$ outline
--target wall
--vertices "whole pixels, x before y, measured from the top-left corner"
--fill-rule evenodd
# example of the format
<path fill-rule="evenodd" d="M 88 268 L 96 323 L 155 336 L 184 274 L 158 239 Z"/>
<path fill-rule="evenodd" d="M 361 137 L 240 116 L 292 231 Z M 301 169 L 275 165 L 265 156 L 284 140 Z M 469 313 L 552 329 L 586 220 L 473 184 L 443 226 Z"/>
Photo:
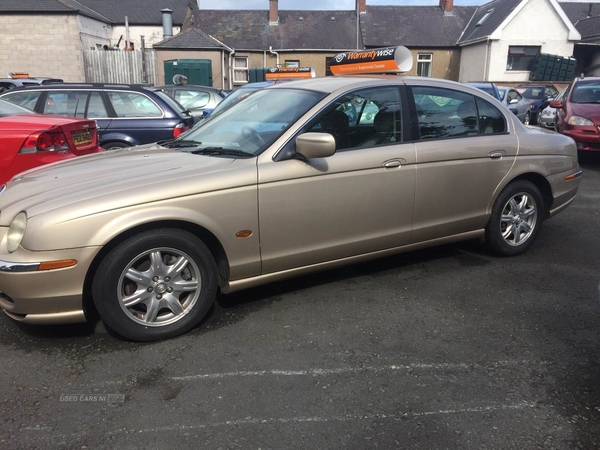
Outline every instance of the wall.
<path fill-rule="evenodd" d="M 111 25 L 83 16 L 78 16 L 78 20 L 82 50 L 96 49 L 99 44 L 100 47 L 111 44 L 112 29 Z"/>
<path fill-rule="evenodd" d="M 529 71 L 516 71 L 506 70 L 507 59 L 509 46 L 527 45 L 531 46 L 540 45 L 542 53 L 554 54 L 568 57 L 573 55 L 574 42 L 567 41 L 568 28 L 560 18 L 548 0 L 530 0 L 511 22 L 502 31 L 501 40 L 492 42 L 489 75 L 489 80 L 500 81 L 527 81 L 529 77 Z"/>
<path fill-rule="evenodd" d="M 26 72 L 33 76 L 48 76 L 62 78 L 66 81 L 80 81 L 84 79 L 78 19 L 76 15 L 4 15 L 0 16 L 0 41 L 11 45 L 0 45 L 0 76 L 4 77 L 9 72 Z"/>
<path fill-rule="evenodd" d="M 427 53 L 432 54 L 432 68 L 431 75 L 432 77 L 457 81 L 458 79 L 460 66 L 460 50 L 456 49 L 447 49 L 441 50 L 439 49 L 415 48 L 410 49 L 414 62 L 411 71 L 407 72 L 406 75 L 417 75 L 417 67 L 418 55 Z"/>
<path fill-rule="evenodd" d="M 134 43 L 135 49 L 140 49 L 141 44 L 141 40 L 140 36 L 144 35 L 145 45 L 146 48 L 151 48 L 153 44 L 163 41 L 163 30 L 162 26 L 129 26 L 129 33 L 130 41 Z M 116 45 L 122 35 L 121 43 L 120 41 L 119 47 L 124 49 L 126 37 L 126 27 L 119 25 L 114 27 L 112 35 L 112 45 Z M 173 27 L 173 35 L 177 35 L 181 31 L 180 27 Z"/>
<path fill-rule="evenodd" d="M 462 82 L 477 81 L 487 81 L 485 72 L 486 68 L 486 55 L 487 43 L 485 42 L 461 47 L 460 64 L 460 73 L 458 81 Z"/>

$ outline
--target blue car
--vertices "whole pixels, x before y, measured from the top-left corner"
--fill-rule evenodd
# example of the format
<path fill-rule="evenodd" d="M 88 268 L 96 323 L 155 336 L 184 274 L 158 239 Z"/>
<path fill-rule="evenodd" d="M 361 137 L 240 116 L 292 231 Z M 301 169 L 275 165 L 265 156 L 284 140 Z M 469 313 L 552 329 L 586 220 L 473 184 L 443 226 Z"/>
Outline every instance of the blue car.
<path fill-rule="evenodd" d="M 98 123 L 100 146 L 108 150 L 155 142 L 175 138 L 193 126 L 193 117 L 184 107 L 160 90 L 156 91 L 139 86 L 102 84 L 70 84 L 66 83 L 17 88 L 0 94 L 0 98 L 43 114 L 53 114 L 94 119 Z"/>
<path fill-rule="evenodd" d="M 543 109 L 547 107 L 552 100 L 558 95 L 558 91 L 552 84 L 527 84 L 517 86 L 516 89 L 521 95 L 521 96 L 530 101 L 530 123 L 535 124 L 539 123 L 541 118 Z"/>
<path fill-rule="evenodd" d="M 468 82 L 464 84 L 466 84 L 477 88 L 487 93 L 498 100 L 502 101 L 498 88 L 494 83 L 488 82 Z"/>

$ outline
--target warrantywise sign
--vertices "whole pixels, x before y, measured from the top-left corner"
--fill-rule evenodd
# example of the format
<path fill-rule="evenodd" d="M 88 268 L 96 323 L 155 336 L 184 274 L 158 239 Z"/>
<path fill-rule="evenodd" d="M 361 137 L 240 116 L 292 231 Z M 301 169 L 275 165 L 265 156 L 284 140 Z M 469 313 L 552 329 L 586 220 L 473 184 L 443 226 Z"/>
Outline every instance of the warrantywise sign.
<path fill-rule="evenodd" d="M 413 65 L 413 60 L 412 55 L 406 47 L 400 46 L 395 47 L 388 47 L 361 51 L 340 53 L 332 57 L 330 61 L 330 70 L 334 75 L 338 75 L 362 73 L 399 72 L 406 72 L 410 71 Z"/>

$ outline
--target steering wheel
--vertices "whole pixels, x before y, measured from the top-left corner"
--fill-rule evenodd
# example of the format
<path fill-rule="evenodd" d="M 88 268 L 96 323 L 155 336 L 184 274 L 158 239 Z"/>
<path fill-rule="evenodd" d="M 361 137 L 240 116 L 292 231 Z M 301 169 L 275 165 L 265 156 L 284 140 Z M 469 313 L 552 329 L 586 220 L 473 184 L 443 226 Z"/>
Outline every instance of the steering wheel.
<path fill-rule="evenodd" d="M 260 146 L 263 146 L 267 144 L 256 130 L 249 126 L 245 125 L 246 126 L 243 126 L 241 130 L 244 137 L 252 136 L 258 142 Z"/>

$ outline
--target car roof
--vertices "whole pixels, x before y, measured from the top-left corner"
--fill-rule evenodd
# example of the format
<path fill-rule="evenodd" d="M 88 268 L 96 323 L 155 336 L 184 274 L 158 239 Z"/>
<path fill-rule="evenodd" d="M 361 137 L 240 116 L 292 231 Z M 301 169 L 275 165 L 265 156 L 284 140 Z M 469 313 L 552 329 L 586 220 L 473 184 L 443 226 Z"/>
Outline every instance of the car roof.
<path fill-rule="evenodd" d="M 173 85 L 162 85 L 149 87 L 147 88 L 152 90 L 165 89 L 180 89 L 184 90 L 185 89 L 189 90 L 200 89 L 209 90 L 213 91 L 218 92 L 222 91 L 222 89 L 211 86 L 199 85 L 188 84 L 182 85 L 177 85 L 171 84 Z"/>
<path fill-rule="evenodd" d="M 132 90 L 140 92 L 144 92 L 151 91 L 150 86 L 119 84 L 97 83 L 51 83 L 49 84 L 44 84 L 25 86 L 17 88 L 15 89 L 30 90 L 42 89 L 45 90 L 54 90 L 77 89 L 99 89 L 122 90 Z"/>

